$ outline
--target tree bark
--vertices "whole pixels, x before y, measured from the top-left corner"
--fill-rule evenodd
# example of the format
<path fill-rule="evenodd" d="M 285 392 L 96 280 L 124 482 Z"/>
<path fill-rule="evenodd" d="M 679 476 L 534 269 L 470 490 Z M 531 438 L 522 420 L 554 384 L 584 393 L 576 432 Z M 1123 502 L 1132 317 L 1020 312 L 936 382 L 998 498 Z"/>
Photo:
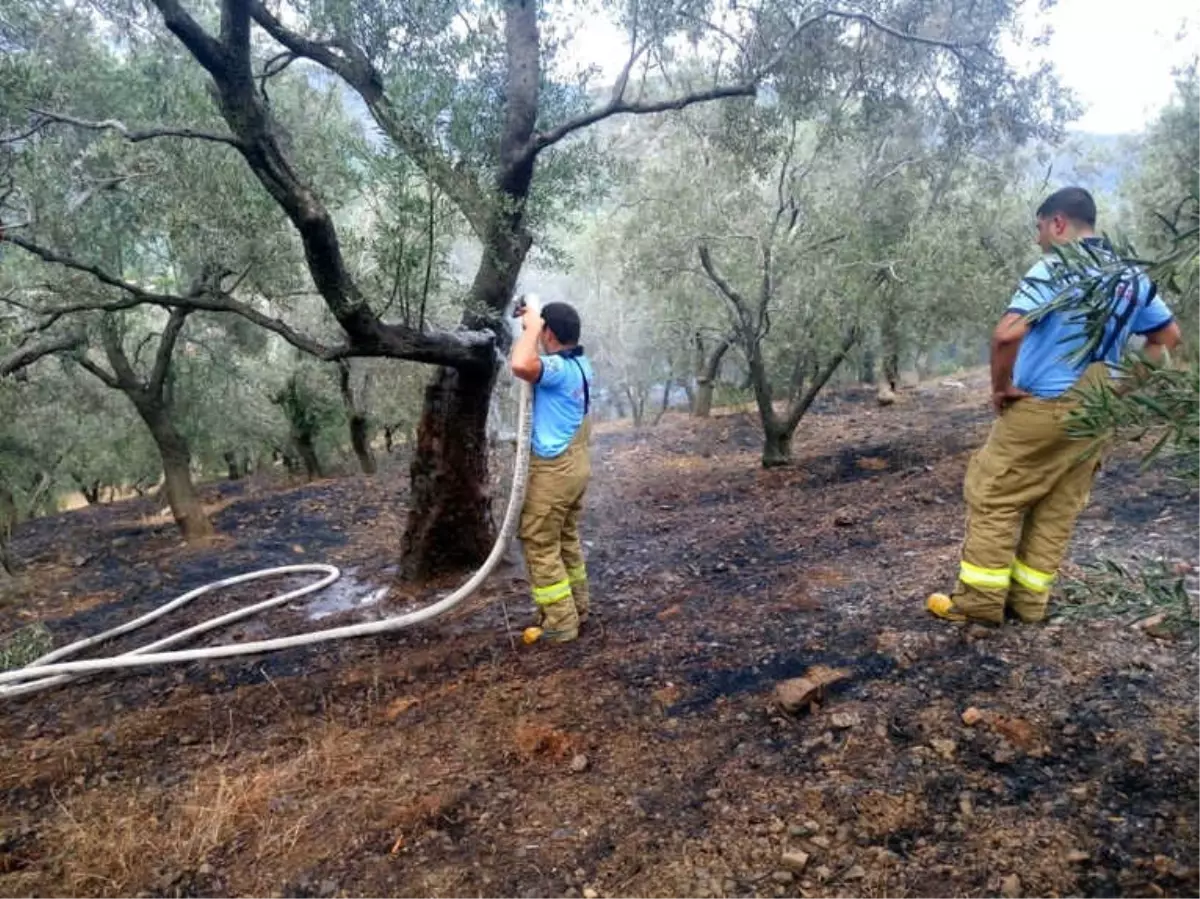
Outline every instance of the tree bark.
<path fill-rule="evenodd" d="M 666 413 L 669 409 L 670 395 L 673 388 L 673 378 L 668 378 L 664 386 L 662 402 L 652 424 L 656 426 L 659 424 Z"/>
<path fill-rule="evenodd" d="M 190 449 L 186 440 L 170 419 L 169 411 L 164 404 L 145 397 L 131 397 L 140 416 L 148 427 L 159 453 L 164 473 L 164 492 L 175 521 L 185 541 L 211 536 L 213 530 L 191 478 L 190 463 Z"/>
<path fill-rule="evenodd" d="M 367 416 L 357 413 L 350 416 L 349 426 L 352 448 L 359 463 L 362 472 L 367 475 L 374 475 L 377 470 L 376 461 L 370 446 L 370 437 Z"/>
<path fill-rule="evenodd" d="M 863 348 L 859 364 L 859 383 L 867 385 L 874 385 L 876 381 L 876 362 L 875 353 L 873 347 L 868 346 Z"/>
<path fill-rule="evenodd" d="M 237 455 L 235 451 L 230 450 L 224 452 L 223 457 L 227 466 L 227 476 L 230 481 L 234 481 L 239 480 L 242 475 L 241 469 Z"/>
<path fill-rule="evenodd" d="M 776 425 L 771 425 L 764 428 L 764 443 L 762 455 L 762 466 L 767 469 L 791 465 L 791 452 L 792 432 Z"/>
<path fill-rule="evenodd" d="M 401 574 L 407 580 L 423 580 L 435 574 L 476 566 L 489 552 L 495 537 L 490 514 L 486 427 L 491 392 L 495 381 L 495 371 L 482 373 L 442 368 L 426 389 L 414 456 L 410 470 L 410 511 L 402 545 Z"/>
<path fill-rule="evenodd" d="M 702 356 L 702 366 L 697 381 L 695 398 L 692 409 L 693 417 L 702 418 L 708 418 L 711 414 L 712 404 L 716 381 L 724 356 L 733 344 L 733 337 L 725 337 L 716 345 L 711 353 Z M 697 348 L 701 349 L 700 341 L 698 336 L 697 341 Z"/>
<path fill-rule="evenodd" d="M 297 431 L 292 434 L 295 447 L 303 463 L 307 480 L 311 482 L 324 476 L 312 435 L 307 433 Z"/>
<path fill-rule="evenodd" d="M 17 521 L 17 507 L 15 498 L 8 487 L 0 482 L 0 574 L 15 576 L 18 568 L 16 560 L 12 555 L 10 547 L 12 530 Z"/>
<path fill-rule="evenodd" d="M 370 447 L 370 433 L 368 416 L 363 407 L 362 397 L 355 397 L 352 381 L 352 368 L 349 360 L 340 360 L 339 365 L 339 388 L 347 416 L 352 448 L 363 473 L 372 476 L 376 471 L 376 462 Z M 367 381 L 364 381 L 363 392 L 367 391 Z"/>

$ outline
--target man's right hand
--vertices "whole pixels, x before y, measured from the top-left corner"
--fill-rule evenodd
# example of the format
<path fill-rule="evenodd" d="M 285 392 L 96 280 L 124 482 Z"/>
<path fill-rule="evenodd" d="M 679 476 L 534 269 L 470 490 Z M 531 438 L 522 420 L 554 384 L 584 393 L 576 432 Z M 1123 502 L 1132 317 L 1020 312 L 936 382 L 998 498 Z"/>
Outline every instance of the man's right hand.
<path fill-rule="evenodd" d="M 1002 390 L 994 390 L 992 400 L 993 408 L 997 415 L 1001 415 L 1012 405 L 1021 399 L 1028 398 L 1031 394 L 1012 385 L 1010 385 Z"/>

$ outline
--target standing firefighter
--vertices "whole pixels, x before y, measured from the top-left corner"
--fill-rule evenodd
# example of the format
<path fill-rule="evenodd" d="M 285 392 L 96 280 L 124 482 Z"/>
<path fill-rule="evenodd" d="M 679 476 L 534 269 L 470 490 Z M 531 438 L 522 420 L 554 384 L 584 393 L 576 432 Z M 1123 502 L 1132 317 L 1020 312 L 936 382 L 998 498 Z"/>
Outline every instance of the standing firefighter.
<path fill-rule="evenodd" d="M 578 344 L 581 326 L 578 313 L 569 304 L 554 302 L 541 307 L 534 296 L 526 296 L 517 307 L 524 328 L 512 351 L 511 366 L 514 375 L 534 385 L 531 456 L 528 485 L 519 528 L 534 600 L 538 613 L 538 626 L 526 630 L 525 641 L 567 642 L 577 638 L 580 625 L 588 615 L 588 584 L 578 525 L 590 473 L 588 416 L 593 368 Z"/>
<path fill-rule="evenodd" d="M 950 597 L 936 592 L 927 601 L 929 611 L 945 620 L 1002 623 L 1007 610 L 1025 623 L 1045 619 L 1050 588 L 1067 549 L 1077 516 L 1085 508 L 1099 463 L 1098 455 L 1087 456 L 1088 440 L 1068 437 L 1065 421 L 1080 400 L 1075 388 L 1107 382 L 1131 335 L 1144 335 L 1146 356 L 1155 360 L 1180 342 L 1180 329 L 1150 279 L 1132 267 L 1111 299 L 1103 337 L 1095 349 L 1080 359 L 1075 353 L 1085 347 L 1085 322 L 1080 314 L 1054 311 L 1030 324 L 1027 315 L 1060 295 L 1073 278 L 1053 248 L 1074 244 L 1105 264 L 1117 261 L 1108 243 L 1094 234 L 1096 207 L 1088 191 L 1072 186 L 1050 195 L 1037 211 L 1037 242 L 1046 255 L 1031 269 L 993 333 L 991 356 L 993 404 L 998 417 L 987 441 L 969 462 L 964 488 L 967 510 L 966 533 L 957 587 Z"/>

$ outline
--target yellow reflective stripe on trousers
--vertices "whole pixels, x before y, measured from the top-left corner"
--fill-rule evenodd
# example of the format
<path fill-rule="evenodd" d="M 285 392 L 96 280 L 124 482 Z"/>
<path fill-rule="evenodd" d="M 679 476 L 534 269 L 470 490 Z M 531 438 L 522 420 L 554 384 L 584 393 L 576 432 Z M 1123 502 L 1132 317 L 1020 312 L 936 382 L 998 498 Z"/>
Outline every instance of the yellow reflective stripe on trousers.
<path fill-rule="evenodd" d="M 567 568 L 568 578 L 571 583 L 579 583 L 587 580 L 587 574 L 585 565 L 581 565 L 576 567 Z"/>
<path fill-rule="evenodd" d="M 979 567 L 963 560 L 960 566 L 960 580 L 968 586 L 983 589 L 1007 589 L 1011 582 L 1011 572 L 1009 568 L 993 569 Z"/>
<path fill-rule="evenodd" d="M 534 587 L 532 591 L 535 604 L 540 605 L 547 605 L 555 603 L 571 596 L 571 588 L 568 580 L 563 580 L 556 583 L 542 587 Z"/>
<path fill-rule="evenodd" d="M 1045 572 L 1035 569 L 1016 559 L 1013 564 L 1011 571 L 1012 579 L 1022 586 L 1036 593 L 1048 592 L 1055 578 L 1055 574 Z"/>

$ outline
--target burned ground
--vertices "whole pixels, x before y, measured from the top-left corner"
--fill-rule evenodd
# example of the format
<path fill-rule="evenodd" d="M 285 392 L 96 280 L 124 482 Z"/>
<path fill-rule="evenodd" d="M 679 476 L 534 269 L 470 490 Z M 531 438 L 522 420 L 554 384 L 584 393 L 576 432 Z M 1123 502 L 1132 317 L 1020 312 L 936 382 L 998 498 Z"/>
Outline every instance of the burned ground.
<path fill-rule="evenodd" d="M 155 895 L 793 895 L 1194 895 L 1197 891 L 1197 671 L 1194 641 L 1154 639 L 1122 617 L 990 630 L 941 625 L 921 612 L 924 593 L 952 579 L 961 530 L 960 483 L 968 452 L 984 438 L 988 419 L 976 385 L 920 387 L 896 407 L 878 411 L 860 395 L 830 396 L 802 424 L 790 470 L 759 470 L 754 420 L 735 413 L 701 422 L 670 418 L 647 432 L 600 428 L 587 533 L 598 616 L 577 643 L 557 648 L 515 646 L 505 629 L 504 600 L 518 630 L 526 616 L 519 566 L 506 564 L 468 609 L 425 629 L 260 657 L 94 678 L 6 705 L 0 725 L 0 894 Z M 375 616 L 436 596 L 443 583 L 360 607 L 361 598 L 393 578 L 405 497 L 400 472 L 279 489 L 243 482 L 206 489 L 220 536 L 207 546 L 182 548 L 148 502 L 112 505 L 30 523 L 16 534 L 15 551 L 30 562 L 26 589 L 2 607 L 6 622 L 45 621 L 58 645 L 123 621 L 199 584 L 258 567 L 328 560 L 351 574 L 335 601 L 318 596 L 213 636 L 213 641 L 251 639 Z M 1106 465 L 1076 538 L 1072 559 L 1159 557 L 1196 564 L 1196 494 L 1160 473 L 1139 474 L 1136 458 L 1124 453 Z M 811 714 L 784 715 L 772 706 L 773 685 L 821 663 L 850 673 Z M 202 600 L 116 647 L 122 649 L 262 594 L 262 584 Z M 971 707 L 985 716 L 971 727 L 961 717 Z"/>

